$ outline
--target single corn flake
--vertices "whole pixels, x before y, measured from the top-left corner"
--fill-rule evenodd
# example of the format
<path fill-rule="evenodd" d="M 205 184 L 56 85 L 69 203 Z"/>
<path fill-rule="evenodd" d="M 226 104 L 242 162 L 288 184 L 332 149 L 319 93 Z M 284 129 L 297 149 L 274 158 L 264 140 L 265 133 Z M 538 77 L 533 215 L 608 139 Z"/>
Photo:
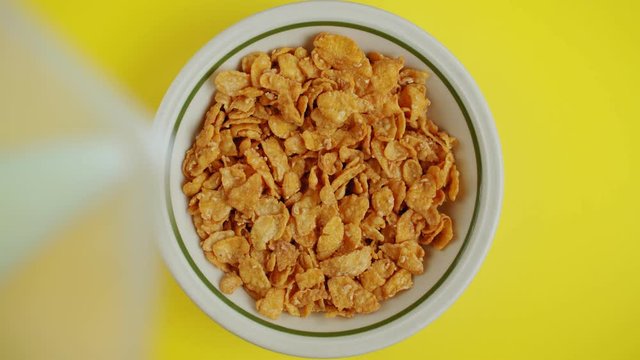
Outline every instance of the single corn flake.
<path fill-rule="evenodd" d="M 284 241 L 279 241 L 275 244 L 273 253 L 275 254 L 276 260 L 276 269 L 280 271 L 293 267 L 296 263 L 299 255 L 299 252 L 296 247 L 292 244 L 288 242 Z"/>
<path fill-rule="evenodd" d="M 272 215 L 268 215 L 264 216 L 261 216 L 256 219 L 251 230 L 250 234 L 252 245 L 258 250 L 265 250 L 268 242 L 275 239 L 278 232 L 278 220 L 276 216 Z"/>
<path fill-rule="evenodd" d="M 284 301 L 285 291 L 284 289 L 270 288 L 266 293 L 265 297 L 261 299 L 257 300 L 256 305 L 258 312 L 274 320 L 278 318 L 282 312 L 284 307 Z"/>
<path fill-rule="evenodd" d="M 207 174 L 206 173 L 202 173 L 189 182 L 185 183 L 183 186 L 183 192 L 187 197 L 191 197 L 199 192 L 204 182 L 207 178 Z"/>
<path fill-rule="evenodd" d="M 449 216 L 443 215 L 442 218 L 442 229 L 438 235 L 434 238 L 432 243 L 435 248 L 441 250 L 451 241 L 453 237 L 453 233 L 452 222 Z"/>
<path fill-rule="evenodd" d="M 345 169 L 334 179 L 331 185 L 334 189 L 336 189 L 346 184 L 360 173 L 366 169 L 366 165 L 360 164 Z"/>
<path fill-rule="evenodd" d="M 262 142 L 262 147 L 270 163 L 273 170 L 273 177 L 277 182 L 281 182 L 285 174 L 289 169 L 289 165 L 287 156 L 281 146 L 279 142 L 276 138 L 272 137 Z"/>
<path fill-rule="evenodd" d="M 369 200 L 367 196 L 348 195 L 343 198 L 339 203 L 340 213 L 344 222 L 347 223 L 359 224 L 363 219 L 366 213 L 369 208 Z"/>
<path fill-rule="evenodd" d="M 381 305 L 374 294 L 366 290 L 360 286 L 357 290 L 354 297 L 354 309 L 357 313 L 366 314 L 374 312 L 378 310 Z"/>
<path fill-rule="evenodd" d="M 281 139 L 288 139 L 292 133 L 297 127 L 297 125 L 291 123 L 283 120 L 281 117 L 270 117 L 268 121 L 268 125 L 272 133 L 276 136 Z"/>
<path fill-rule="evenodd" d="M 212 251 L 212 248 L 213 244 L 220 240 L 232 237 L 236 235 L 234 231 L 230 230 L 225 230 L 223 231 L 219 231 L 215 232 L 210 235 L 202 242 L 201 246 L 204 251 Z"/>
<path fill-rule="evenodd" d="M 456 165 L 451 166 L 451 171 L 449 177 L 449 185 L 448 196 L 451 201 L 455 201 L 458 195 L 459 191 L 459 172 Z"/>
<path fill-rule="evenodd" d="M 289 156 L 297 154 L 304 154 L 307 150 L 306 143 L 303 137 L 299 134 L 294 134 L 285 140 L 284 145 L 285 149 L 285 153 Z M 313 141 L 311 138 L 307 141 Z M 306 135 L 308 137 L 310 136 Z"/>
<path fill-rule="evenodd" d="M 403 163 L 402 170 L 402 177 L 406 184 L 410 186 L 422 177 L 422 168 L 420 164 L 417 160 L 413 159 L 408 159 Z"/>
<path fill-rule="evenodd" d="M 224 94 L 231 96 L 235 96 L 239 91 L 246 87 L 250 86 L 250 77 L 248 74 L 238 71 L 232 70 L 230 71 L 225 71 L 218 74 L 215 78 L 214 82 L 217 90 Z"/>
<path fill-rule="evenodd" d="M 395 296 L 399 292 L 411 288 L 413 284 L 412 277 L 411 273 L 404 269 L 400 269 L 392 276 L 388 280 L 382 287 L 382 294 L 384 298 L 390 298 Z"/>
<path fill-rule="evenodd" d="M 236 289 L 242 285 L 242 280 L 236 273 L 232 272 L 228 272 L 223 275 L 220 281 L 219 287 L 222 292 L 226 294 L 232 294 Z"/>
<path fill-rule="evenodd" d="M 294 194 L 301 190 L 301 182 L 299 177 L 295 172 L 290 171 L 285 173 L 282 182 L 282 193 L 285 199 L 290 198 Z"/>
<path fill-rule="evenodd" d="M 322 235 L 318 239 L 316 250 L 318 259 L 323 260 L 329 257 L 342 245 L 344 233 L 344 226 L 339 216 L 334 216 L 327 222 L 322 231 Z"/>
<path fill-rule="evenodd" d="M 203 220 L 221 221 L 226 220 L 229 216 L 231 208 L 224 200 L 224 194 L 220 191 L 205 190 L 197 194 L 196 197 L 199 201 L 198 204 L 201 216 Z"/>
<path fill-rule="evenodd" d="M 402 143 L 398 141 L 392 140 L 386 146 L 384 150 L 384 155 L 388 160 L 393 161 L 400 161 L 406 159 L 409 155 L 409 151 Z"/>
<path fill-rule="evenodd" d="M 412 184 L 407 192 L 405 201 L 407 206 L 426 218 L 433 199 L 436 193 L 436 188 L 434 183 L 427 178 L 422 178 Z"/>
<path fill-rule="evenodd" d="M 415 224 L 412 218 L 414 211 L 409 209 L 400 216 L 396 225 L 396 233 L 395 242 L 400 243 L 406 241 L 416 241 L 418 237 L 419 233 L 416 231 Z"/>
<path fill-rule="evenodd" d="M 386 186 L 372 194 L 372 203 L 373 207 L 377 212 L 381 216 L 385 216 L 389 214 L 393 211 L 394 203 L 394 197 L 392 192 L 389 187 Z"/>
<path fill-rule="evenodd" d="M 357 276 L 366 270 L 371 265 L 371 248 L 367 247 L 363 247 L 363 248 L 346 254 L 330 258 L 320 262 L 320 267 L 326 276 L 330 277 L 341 276 L 348 276 L 353 277 Z"/>
<path fill-rule="evenodd" d="M 305 77 L 298 65 L 299 59 L 293 55 L 288 53 L 277 56 L 277 62 L 280 70 L 280 74 L 285 77 L 296 81 L 300 83 L 304 81 Z"/>
<path fill-rule="evenodd" d="M 261 196 L 263 189 L 263 183 L 260 174 L 255 173 L 251 176 L 245 183 L 232 189 L 229 193 L 226 200 L 229 205 L 242 212 L 247 212 L 252 211 Z"/>
<path fill-rule="evenodd" d="M 352 278 L 345 276 L 339 276 L 328 279 L 327 284 L 332 303 L 340 310 L 347 308 L 352 308 L 354 304 L 354 298 L 359 286 Z"/>
<path fill-rule="evenodd" d="M 323 138 L 320 134 L 314 131 L 306 130 L 301 134 L 303 141 L 304 145 L 307 150 L 313 151 L 317 151 L 321 150 L 324 146 Z"/>
<path fill-rule="evenodd" d="M 410 108 L 410 116 L 407 122 L 415 124 L 418 118 L 425 116 L 427 107 L 430 104 L 425 95 L 426 89 L 424 85 L 416 84 L 409 84 L 402 89 L 397 103 L 402 107 Z"/>
<path fill-rule="evenodd" d="M 321 269 L 315 268 L 311 268 L 295 275 L 295 279 L 298 287 L 302 290 L 313 288 L 324 283 L 325 278 L 323 273 Z"/>
<path fill-rule="evenodd" d="M 339 69 L 359 68 L 365 59 L 364 53 L 353 40 L 347 37 L 335 34 L 321 33 L 315 37 L 313 44 L 320 58 L 329 66 Z"/>
<path fill-rule="evenodd" d="M 271 288 L 271 284 L 268 279 L 261 264 L 255 259 L 246 255 L 239 262 L 238 268 L 239 274 L 245 286 L 250 290 L 262 296 L 264 296 L 269 288 Z"/>
<path fill-rule="evenodd" d="M 241 236 L 234 236 L 217 241 L 212 246 L 212 252 L 220 262 L 234 265 L 237 264 L 240 259 L 249 252 L 250 248 L 249 244 L 245 238 Z"/>

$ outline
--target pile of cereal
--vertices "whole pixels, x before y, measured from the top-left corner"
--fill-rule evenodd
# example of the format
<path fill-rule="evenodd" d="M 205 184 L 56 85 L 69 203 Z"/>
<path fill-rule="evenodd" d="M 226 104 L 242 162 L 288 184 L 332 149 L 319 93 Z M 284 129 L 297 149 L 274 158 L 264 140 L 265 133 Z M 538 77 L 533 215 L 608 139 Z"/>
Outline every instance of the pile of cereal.
<path fill-rule="evenodd" d="M 311 53 L 303 47 L 278 49 L 270 53 L 252 53 L 241 60 L 241 71 L 221 71 L 215 78 L 216 91 L 214 104 L 208 111 L 201 130 L 184 159 L 183 172 L 186 179 L 183 190 L 189 201 L 189 209 L 206 258 L 224 272 L 219 288 L 228 295 L 241 285 L 256 301 L 257 311 L 274 320 L 284 311 L 296 316 L 306 316 L 312 312 L 324 312 L 329 316 L 349 316 L 379 310 L 381 302 L 413 286 L 412 276 L 424 273 L 425 244 L 440 250 L 453 238 L 452 220 L 437 209 L 448 199 L 454 201 L 458 193 L 459 175 L 451 148 L 455 140 L 427 118 L 426 72 L 405 68 L 403 58 L 390 58 L 375 52 L 365 55 L 355 42 L 343 36 L 321 32 L 315 37 Z"/>

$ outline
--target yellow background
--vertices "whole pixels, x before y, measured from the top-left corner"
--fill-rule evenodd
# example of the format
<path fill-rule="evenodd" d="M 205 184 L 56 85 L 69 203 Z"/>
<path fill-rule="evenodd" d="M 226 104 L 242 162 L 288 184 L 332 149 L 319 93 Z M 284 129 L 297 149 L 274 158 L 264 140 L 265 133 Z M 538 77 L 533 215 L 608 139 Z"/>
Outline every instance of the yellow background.
<path fill-rule="evenodd" d="M 436 321 L 406 341 L 360 358 L 498 359 L 583 358 L 640 359 L 640 264 L 639 197 L 640 65 L 640 7 L 636 1 L 523 2 L 509 1 L 380 1 L 364 2 L 406 17 L 436 37 L 460 59 L 480 86 L 494 114 L 503 149 L 505 172 L 505 198 L 498 231 L 492 248 L 477 277 L 458 301 Z M 24 5 L 108 74 L 123 84 L 153 113 L 167 88 L 189 57 L 210 38 L 242 18 L 287 1 L 177 1 L 173 2 L 116 0 L 107 2 L 30 0 Z M 154 359 L 211 358 L 281 358 L 286 357 L 249 344 L 216 325 L 189 300 L 163 267 L 161 289 L 149 328 L 148 355 Z"/>

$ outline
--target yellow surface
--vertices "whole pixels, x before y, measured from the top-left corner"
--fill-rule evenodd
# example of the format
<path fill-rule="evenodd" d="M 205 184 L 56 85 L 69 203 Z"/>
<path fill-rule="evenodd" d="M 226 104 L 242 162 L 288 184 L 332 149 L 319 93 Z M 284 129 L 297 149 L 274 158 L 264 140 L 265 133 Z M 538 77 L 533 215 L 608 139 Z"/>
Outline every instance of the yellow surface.
<path fill-rule="evenodd" d="M 640 83 L 640 30 L 638 1 L 591 2 L 433 1 L 409 3 L 395 0 L 366 2 L 407 18 L 434 35 L 460 59 L 477 81 L 493 110 L 503 147 L 505 171 L 505 200 L 498 232 L 486 262 L 466 292 L 444 315 L 418 334 L 398 344 L 361 358 L 500 359 L 524 358 L 587 359 L 640 359 L 640 233 L 638 228 L 640 133 L 638 102 Z M 26 6 L 48 23 L 108 73 L 129 88 L 149 109 L 155 110 L 169 84 L 184 63 L 206 41 L 241 18 L 285 1 L 177 1 L 171 4 L 155 1 L 111 1 L 107 2 L 31 0 Z M 148 350 L 151 359 L 204 358 L 280 358 L 284 356 L 253 346 L 224 330 L 200 311 L 179 288 L 165 270 Z"/>

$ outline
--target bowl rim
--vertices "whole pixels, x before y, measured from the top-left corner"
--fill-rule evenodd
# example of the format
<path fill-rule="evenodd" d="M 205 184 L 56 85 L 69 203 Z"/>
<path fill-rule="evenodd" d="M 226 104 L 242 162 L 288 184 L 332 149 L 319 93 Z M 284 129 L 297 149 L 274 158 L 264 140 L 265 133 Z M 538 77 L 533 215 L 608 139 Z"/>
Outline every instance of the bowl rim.
<path fill-rule="evenodd" d="M 474 201 L 473 214 L 461 247 L 443 275 L 438 279 L 436 283 L 416 300 L 408 306 L 388 317 L 377 322 L 356 328 L 338 331 L 311 331 L 294 329 L 275 324 L 267 320 L 248 312 L 234 303 L 212 284 L 195 262 L 186 247 L 175 217 L 173 201 L 167 196 L 167 209 L 172 226 L 173 233 L 182 253 L 195 273 L 211 292 L 229 307 L 255 322 L 276 330 L 296 335 L 316 337 L 336 337 L 360 333 L 380 327 L 405 315 L 425 301 L 433 294 L 448 277 L 457 264 L 472 235 L 478 213 L 479 199 L 479 190 L 482 180 L 481 172 L 482 166 L 482 159 L 478 149 L 478 142 L 476 134 L 467 110 L 460 97 L 440 71 L 422 54 L 399 39 L 369 27 L 352 23 L 333 21 L 313 21 L 309 22 L 294 23 L 267 31 L 251 38 L 224 55 L 203 74 L 181 107 L 173 129 L 168 151 L 169 155 L 173 153 L 177 133 L 187 110 L 204 83 L 230 58 L 250 45 L 268 36 L 294 29 L 317 26 L 329 26 L 342 27 L 360 30 L 386 39 L 400 46 L 414 55 L 440 77 L 461 110 L 471 136 L 473 144 L 476 168 L 478 175 L 476 194 Z M 169 170 L 177 165 L 168 158 L 166 163 Z M 169 177 L 167 172 L 164 177 Z"/>
<path fill-rule="evenodd" d="M 166 242 L 167 235 L 158 236 L 163 256 L 176 280 L 193 301 L 214 320 L 227 329 L 247 340 L 268 349 L 301 356 L 340 356 L 357 354 L 383 347 L 407 337 L 425 326 L 453 303 L 475 275 L 489 248 L 496 228 L 502 201 L 502 162 L 499 141 L 488 106 L 470 76 L 453 56 L 431 36 L 416 26 L 397 16 L 373 7 L 345 2 L 324 1 L 290 4 L 270 9 L 240 21 L 209 41 L 181 70 L 164 97 L 154 121 L 154 134 L 162 152 L 169 133 L 169 148 L 163 160 L 157 159 L 163 173 L 168 173 L 175 135 L 184 114 L 194 96 L 211 74 L 230 57 L 255 41 L 283 31 L 308 26 L 340 26 L 363 30 L 391 41 L 411 52 L 441 78 L 462 111 L 473 140 L 478 173 L 477 196 L 470 226 L 463 244 L 451 264 L 434 286 L 408 307 L 383 320 L 363 327 L 336 332 L 314 332 L 291 329 L 277 325 L 248 313 L 219 292 L 199 270 L 185 248 L 175 221 L 169 191 L 168 176 L 161 174 L 157 177 L 166 183 L 159 186 L 164 195 L 165 207 L 159 207 L 163 213 L 160 217 L 164 230 L 169 226 L 177 242 L 178 250 L 186 259 L 176 257 L 176 244 L 171 245 Z M 249 319 L 267 327 L 269 331 L 283 332 L 288 336 L 312 338 L 315 345 L 322 344 L 324 352 L 318 353 L 319 346 L 308 346 L 310 341 L 299 341 L 294 344 L 264 339 L 269 336 L 279 338 L 281 334 L 248 334 L 221 311 L 214 310 L 196 289 L 199 280 L 223 302 Z M 273 21 L 266 21 L 280 13 L 293 12 L 299 15 L 302 11 L 315 20 L 290 23 L 280 26 L 269 26 Z M 434 312 L 411 322 L 405 315 L 424 306 L 428 298 L 440 304 Z M 234 34 L 250 25 L 259 32 L 235 47 L 226 46 L 228 51 L 220 51 L 224 44 L 237 44 Z M 367 14 L 371 17 L 403 25 L 395 27 L 401 34 L 394 34 L 386 27 L 361 21 Z M 428 46 L 418 43 L 413 45 L 399 39 L 404 34 L 403 40 L 419 34 Z M 399 326 L 389 326 L 404 316 L 405 331 L 389 331 Z M 371 342 L 371 336 L 360 336 L 382 331 L 389 334 Z M 351 338 L 348 348 L 330 339 Z M 203 67 L 212 57 L 219 59 L 202 74 Z M 344 14 L 358 14 L 358 23 Z M 338 7 L 343 16 L 343 20 L 335 20 Z M 331 12 L 333 20 L 325 20 L 327 11 Z M 434 64 L 434 50 L 441 64 Z M 449 280 L 455 271 L 458 276 L 457 281 Z M 331 349 L 325 348 L 328 343 L 338 346 Z M 429 57 L 422 55 L 428 47 Z M 477 240 L 469 247 L 471 238 Z M 254 26 L 262 21 L 263 26 Z M 479 220 L 485 221 L 476 227 Z"/>

